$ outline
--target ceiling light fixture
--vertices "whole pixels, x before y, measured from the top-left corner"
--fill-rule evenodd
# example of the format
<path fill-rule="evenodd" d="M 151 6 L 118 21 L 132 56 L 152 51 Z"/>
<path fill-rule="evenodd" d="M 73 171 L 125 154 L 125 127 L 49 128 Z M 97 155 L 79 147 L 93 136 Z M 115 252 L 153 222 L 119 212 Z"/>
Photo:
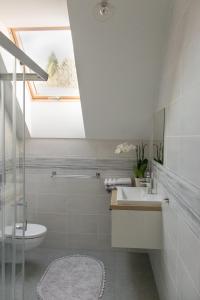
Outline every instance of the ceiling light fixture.
<path fill-rule="evenodd" d="M 109 0 L 103 0 L 99 2 L 95 7 L 95 15 L 98 20 L 103 22 L 107 20 L 112 16 L 113 12 L 113 6 L 107 1 Z"/>

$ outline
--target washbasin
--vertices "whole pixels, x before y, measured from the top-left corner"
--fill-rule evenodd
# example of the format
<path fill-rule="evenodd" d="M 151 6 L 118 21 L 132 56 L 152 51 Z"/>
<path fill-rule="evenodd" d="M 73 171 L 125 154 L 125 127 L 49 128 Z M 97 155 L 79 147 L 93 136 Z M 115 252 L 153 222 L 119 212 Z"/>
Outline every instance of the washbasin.
<path fill-rule="evenodd" d="M 147 194 L 147 191 L 145 187 L 117 187 L 117 200 L 118 204 L 122 204 L 139 205 L 157 205 L 161 204 L 162 200 L 161 196 L 157 194 Z"/>

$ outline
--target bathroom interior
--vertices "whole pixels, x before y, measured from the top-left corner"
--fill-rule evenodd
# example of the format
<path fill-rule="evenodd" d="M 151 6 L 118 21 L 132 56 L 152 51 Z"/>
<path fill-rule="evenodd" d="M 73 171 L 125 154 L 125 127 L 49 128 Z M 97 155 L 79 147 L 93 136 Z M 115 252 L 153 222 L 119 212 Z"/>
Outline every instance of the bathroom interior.
<path fill-rule="evenodd" d="M 0 300 L 7 300 L 170 300 L 200 300 L 200 178 L 199 174 L 200 132 L 199 112 L 200 108 L 200 0 L 36 0 L 6 1 L 0 0 L 0 7 Z"/>

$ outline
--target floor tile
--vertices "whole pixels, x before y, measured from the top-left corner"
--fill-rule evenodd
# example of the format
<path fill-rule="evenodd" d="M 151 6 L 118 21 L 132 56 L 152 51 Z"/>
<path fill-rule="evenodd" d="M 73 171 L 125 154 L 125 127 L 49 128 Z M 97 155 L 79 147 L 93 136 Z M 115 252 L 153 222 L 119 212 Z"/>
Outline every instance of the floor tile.
<path fill-rule="evenodd" d="M 37 300 L 36 287 L 39 281 L 48 265 L 55 259 L 68 255 L 77 254 L 88 255 L 98 259 L 104 262 L 106 273 L 106 281 L 104 294 L 101 300 L 159 300 L 148 256 L 147 254 L 122 251 L 109 250 L 107 251 L 81 250 L 75 250 L 40 248 L 38 248 L 26 254 L 25 275 L 25 300 Z M 20 276 L 18 276 L 16 287 L 16 293 L 17 295 L 16 300 L 21 300 L 21 287 Z"/>

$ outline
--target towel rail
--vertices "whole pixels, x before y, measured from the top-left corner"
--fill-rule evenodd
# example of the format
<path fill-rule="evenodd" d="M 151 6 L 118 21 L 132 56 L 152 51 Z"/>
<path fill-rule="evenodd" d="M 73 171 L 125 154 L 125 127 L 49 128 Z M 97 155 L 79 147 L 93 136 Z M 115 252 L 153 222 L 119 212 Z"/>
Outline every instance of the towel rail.
<path fill-rule="evenodd" d="M 82 179 L 97 178 L 96 179 L 100 178 L 100 176 L 101 176 L 99 172 L 95 172 L 97 173 L 94 175 L 73 175 L 57 174 L 57 172 L 56 171 L 52 171 L 51 176 L 53 178 L 75 178 L 73 179 L 77 178 Z"/>

